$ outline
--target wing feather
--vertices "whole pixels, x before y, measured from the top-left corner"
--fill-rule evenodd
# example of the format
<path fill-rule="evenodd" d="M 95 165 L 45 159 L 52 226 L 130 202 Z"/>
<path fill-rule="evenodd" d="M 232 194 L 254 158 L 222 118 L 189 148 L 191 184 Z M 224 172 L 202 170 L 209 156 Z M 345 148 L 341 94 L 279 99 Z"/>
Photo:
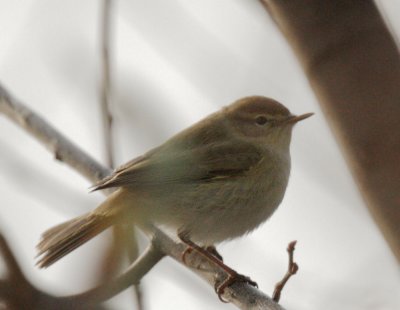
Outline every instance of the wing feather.
<path fill-rule="evenodd" d="M 220 145 L 205 145 L 196 149 L 173 151 L 155 151 L 138 158 L 120 167 L 111 175 L 98 183 L 94 186 L 93 190 L 97 190 L 114 187 L 135 186 L 156 186 L 161 184 L 182 182 L 199 182 L 220 180 L 224 178 L 239 176 L 244 174 L 257 164 L 262 159 L 262 154 L 258 148 L 250 144 L 241 142 L 239 143 L 224 143 Z"/>

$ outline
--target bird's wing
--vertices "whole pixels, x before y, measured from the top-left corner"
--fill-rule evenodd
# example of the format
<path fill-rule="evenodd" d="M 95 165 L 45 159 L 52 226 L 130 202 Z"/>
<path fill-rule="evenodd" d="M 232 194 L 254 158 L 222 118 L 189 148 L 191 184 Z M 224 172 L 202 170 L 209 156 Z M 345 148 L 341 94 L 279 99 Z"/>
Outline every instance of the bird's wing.
<path fill-rule="evenodd" d="M 92 190 L 97 190 L 114 187 L 135 186 L 154 186 L 169 183 L 176 183 L 213 181 L 242 175 L 248 171 L 262 159 L 262 154 L 256 146 L 242 141 L 235 143 L 224 143 L 217 145 L 209 144 L 186 150 L 164 150 L 161 148 L 155 149 L 149 153 L 131 161 L 117 169 L 113 174 L 96 184 Z"/>

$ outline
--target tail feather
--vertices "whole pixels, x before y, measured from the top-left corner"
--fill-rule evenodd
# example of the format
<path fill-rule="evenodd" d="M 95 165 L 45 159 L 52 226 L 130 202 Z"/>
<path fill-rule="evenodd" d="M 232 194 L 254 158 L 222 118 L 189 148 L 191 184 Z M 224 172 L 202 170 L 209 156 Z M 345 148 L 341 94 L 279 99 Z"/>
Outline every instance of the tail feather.
<path fill-rule="evenodd" d="M 39 251 L 37 256 L 41 256 L 36 264 L 41 268 L 45 268 L 48 267 L 66 255 L 91 239 L 112 225 L 112 217 L 94 213 L 90 213 L 56 226 L 43 233 L 42 238 L 37 247 Z"/>

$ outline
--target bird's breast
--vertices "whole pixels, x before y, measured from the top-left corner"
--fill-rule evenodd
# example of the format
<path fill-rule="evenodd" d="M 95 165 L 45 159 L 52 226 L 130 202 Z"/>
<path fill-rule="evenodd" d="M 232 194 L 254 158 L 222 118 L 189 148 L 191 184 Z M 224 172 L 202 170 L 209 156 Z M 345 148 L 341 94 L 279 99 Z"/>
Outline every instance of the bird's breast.
<path fill-rule="evenodd" d="M 201 184 L 197 192 L 202 194 L 191 196 L 196 198 L 186 202 L 189 204 L 185 208 L 190 213 L 186 219 L 182 219 L 182 224 L 186 230 L 191 232 L 193 239 L 203 243 L 212 244 L 222 241 L 240 236 L 254 229 L 269 218 L 276 209 L 282 200 L 287 186 L 290 167 L 289 159 L 277 157 L 271 160 L 261 162 L 259 166 L 249 171 L 247 174 L 227 180 L 221 180 L 217 182 Z"/>

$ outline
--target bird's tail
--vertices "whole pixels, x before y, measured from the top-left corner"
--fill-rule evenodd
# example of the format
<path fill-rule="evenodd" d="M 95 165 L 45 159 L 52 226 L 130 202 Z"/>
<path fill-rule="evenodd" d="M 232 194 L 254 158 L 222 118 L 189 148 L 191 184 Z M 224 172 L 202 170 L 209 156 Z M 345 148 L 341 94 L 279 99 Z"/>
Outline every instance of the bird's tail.
<path fill-rule="evenodd" d="M 48 267 L 69 253 L 99 234 L 113 224 L 112 217 L 91 212 L 51 228 L 43 233 L 41 240 L 37 246 L 39 259 L 37 263 L 40 268 L 44 268 Z"/>

